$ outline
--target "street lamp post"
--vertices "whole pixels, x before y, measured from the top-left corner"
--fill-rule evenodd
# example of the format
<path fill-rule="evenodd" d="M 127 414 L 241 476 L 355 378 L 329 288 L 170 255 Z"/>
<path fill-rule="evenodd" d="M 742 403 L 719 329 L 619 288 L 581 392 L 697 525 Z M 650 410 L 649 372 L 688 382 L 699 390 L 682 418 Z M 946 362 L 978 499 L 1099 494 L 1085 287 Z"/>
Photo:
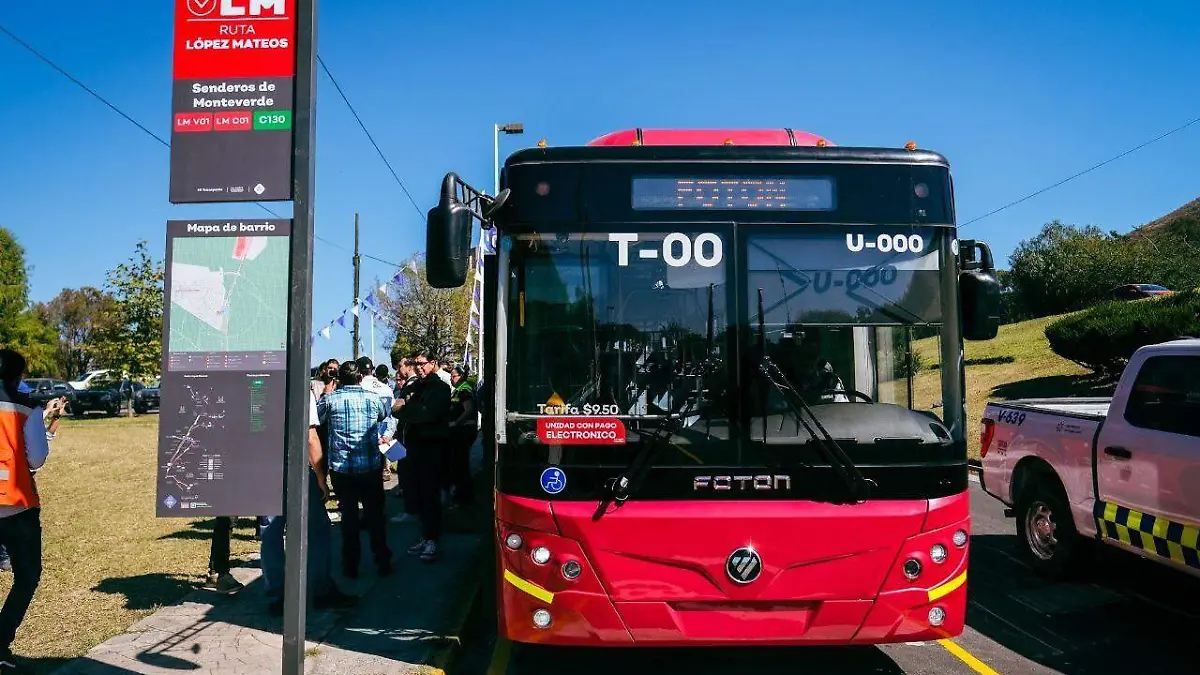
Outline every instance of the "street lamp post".
<path fill-rule="evenodd" d="M 501 132 L 507 135 L 516 135 L 523 134 L 523 123 L 510 123 L 501 125 L 499 124 L 494 125 L 494 190 L 493 195 L 498 194 L 499 190 L 499 174 L 500 170 L 499 161 L 498 138 Z"/>
<path fill-rule="evenodd" d="M 482 299 L 484 295 L 483 278 L 477 273 L 473 291 L 473 298 L 479 298 L 478 305 L 476 300 L 472 299 L 472 310 L 468 320 L 468 340 L 467 351 L 471 348 L 470 339 L 471 333 L 470 322 L 478 312 L 478 328 L 475 332 L 477 343 L 477 359 L 474 365 L 475 372 L 481 376 L 484 363 L 483 352 L 483 330 Z M 497 195 L 499 191 L 500 170 L 499 159 L 499 136 L 502 132 L 506 135 L 519 135 L 524 133 L 523 123 L 517 122 L 504 124 L 494 124 L 494 186 L 493 195 Z M 477 269 L 482 269 L 481 261 L 486 247 L 485 239 L 491 237 L 491 229 L 482 233 L 477 251 Z"/>

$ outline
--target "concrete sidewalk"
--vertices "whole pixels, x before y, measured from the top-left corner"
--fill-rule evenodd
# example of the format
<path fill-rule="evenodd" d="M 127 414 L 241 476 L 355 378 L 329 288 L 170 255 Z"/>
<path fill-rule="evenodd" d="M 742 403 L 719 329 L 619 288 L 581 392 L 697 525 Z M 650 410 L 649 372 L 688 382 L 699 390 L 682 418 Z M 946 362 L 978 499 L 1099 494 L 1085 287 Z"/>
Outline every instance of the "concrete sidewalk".
<path fill-rule="evenodd" d="M 306 673 L 314 675 L 440 673 L 456 652 L 472 603 L 479 597 L 481 575 L 480 556 L 486 533 L 486 501 L 473 511 L 447 514 L 447 532 L 441 541 L 439 561 L 429 566 L 403 550 L 420 535 L 417 523 L 389 524 L 388 541 L 396 556 L 396 572 L 386 579 L 375 576 L 364 534 L 364 563 L 360 579 L 348 582 L 335 573 L 341 588 L 362 598 L 358 607 L 348 612 L 308 612 Z M 55 675 L 111 675 L 115 673 L 163 674 L 184 671 L 193 673 L 258 674 L 281 672 L 282 619 L 267 617 L 259 569 L 239 568 L 232 571 L 247 587 L 235 596 L 223 596 L 207 590 L 197 590 L 176 604 L 163 608 L 131 627 L 126 634 L 115 637 L 55 671 Z M 334 570 L 340 569 L 340 528 L 334 524 Z M 400 500 L 388 497 L 389 512 L 397 511 Z"/>

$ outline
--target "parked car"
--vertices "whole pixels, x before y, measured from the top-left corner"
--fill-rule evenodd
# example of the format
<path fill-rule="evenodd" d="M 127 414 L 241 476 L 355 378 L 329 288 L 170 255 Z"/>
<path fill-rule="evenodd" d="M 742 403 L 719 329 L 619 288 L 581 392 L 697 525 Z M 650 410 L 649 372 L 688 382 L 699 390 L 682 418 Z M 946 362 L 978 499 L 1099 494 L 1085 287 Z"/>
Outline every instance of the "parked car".
<path fill-rule="evenodd" d="M 117 380 L 109 377 L 107 373 L 90 379 L 88 388 L 76 391 L 76 403 L 72 408 L 72 414 L 76 417 L 83 417 L 86 413 L 98 411 L 103 412 L 110 416 L 118 415 L 127 401 L 132 401 L 145 386 L 139 383 L 126 380 Z"/>
<path fill-rule="evenodd" d="M 101 383 L 76 391 L 76 397 L 71 406 L 71 415 L 76 418 L 81 418 L 90 412 L 103 412 L 110 417 L 119 414 L 121 407 L 121 400 L 119 391 L 115 382 L 112 385 Z"/>
<path fill-rule="evenodd" d="M 1019 551 L 1037 573 L 1051 579 L 1063 578 L 1081 565 L 1097 541 L 1196 576 L 1200 575 L 1200 339 L 1191 338 L 1143 347 L 1135 352 L 1120 379 L 1113 397 L 1022 400 L 987 404 L 982 423 L 982 485 L 987 492 L 1009 506 L 1008 515 L 1015 515 Z"/>
<path fill-rule="evenodd" d="M 160 405 L 160 382 L 156 381 L 153 385 L 142 388 L 134 393 L 132 403 L 134 411 L 138 414 L 146 414 L 150 409 L 158 410 Z"/>
<path fill-rule="evenodd" d="M 1171 290 L 1159 285 L 1151 284 L 1127 284 L 1118 286 L 1109 291 L 1109 296 L 1114 300 L 1133 300 L 1164 295 L 1171 294 Z"/>
<path fill-rule="evenodd" d="M 110 370 L 104 369 L 99 370 L 94 370 L 85 372 L 77 378 L 68 383 L 71 387 L 78 391 L 89 388 L 92 382 L 108 374 Z"/>
<path fill-rule="evenodd" d="M 65 396 L 68 400 L 68 406 L 74 402 L 75 396 L 75 390 L 65 381 L 49 378 L 32 378 L 24 382 L 31 389 L 29 396 L 39 403 L 44 405 L 50 401 Z"/>

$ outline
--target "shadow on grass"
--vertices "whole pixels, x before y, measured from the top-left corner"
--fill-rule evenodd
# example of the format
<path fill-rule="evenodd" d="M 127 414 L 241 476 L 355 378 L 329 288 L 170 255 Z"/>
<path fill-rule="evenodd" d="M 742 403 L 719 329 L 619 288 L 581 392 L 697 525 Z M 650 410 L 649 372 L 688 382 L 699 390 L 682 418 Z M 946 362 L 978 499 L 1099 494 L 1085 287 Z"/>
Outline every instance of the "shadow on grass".
<path fill-rule="evenodd" d="M 200 586 L 186 576 L 171 574 L 153 573 L 128 577 L 104 579 L 91 590 L 104 593 L 125 595 L 125 608 L 133 610 L 148 610 L 172 603 Z"/>
<path fill-rule="evenodd" d="M 1010 355 L 996 356 L 983 358 L 965 359 L 964 366 L 999 365 L 1014 363 L 1016 358 Z"/>
<path fill-rule="evenodd" d="M 159 541 L 172 539 L 187 540 L 195 540 L 210 541 L 213 535 L 211 531 L 183 530 L 174 532 L 163 535 L 157 538 Z M 231 539 L 246 542 L 255 541 L 255 536 L 248 534 L 235 532 L 231 535 Z"/>
<path fill-rule="evenodd" d="M 1001 356 L 967 359 L 964 360 L 964 367 L 991 365 L 1002 365 L 1014 363 L 1016 358 L 1010 355 L 1001 355 Z M 935 371 L 940 369 L 940 363 L 930 363 L 927 368 Z"/>
<path fill-rule="evenodd" d="M 998 398 L 1006 400 L 1029 398 L 1045 398 L 1078 396 L 1093 397 L 1111 396 L 1115 388 L 1116 380 L 1110 377 L 1092 374 L 1070 376 L 1062 375 L 1042 377 L 1002 384 L 993 388 L 991 394 Z"/>
<path fill-rule="evenodd" d="M 212 534 L 215 527 L 215 519 L 210 518 L 187 523 L 187 529 L 180 530 L 157 537 L 159 541 L 171 539 L 190 540 L 211 540 Z M 232 539 L 247 542 L 256 540 L 254 534 L 248 534 L 244 530 L 254 531 L 257 522 L 255 518 L 235 518 L 233 524 Z"/>

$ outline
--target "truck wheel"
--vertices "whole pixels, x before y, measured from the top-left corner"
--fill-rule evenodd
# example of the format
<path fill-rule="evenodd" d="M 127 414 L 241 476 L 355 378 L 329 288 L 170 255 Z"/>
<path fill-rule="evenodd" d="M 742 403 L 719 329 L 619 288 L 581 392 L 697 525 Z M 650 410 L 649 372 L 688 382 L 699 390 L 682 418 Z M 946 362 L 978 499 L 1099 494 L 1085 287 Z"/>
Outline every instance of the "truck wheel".
<path fill-rule="evenodd" d="M 1081 559 L 1085 556 L 1087 543 L 1076 530 L 1063 488 L 1055 480 L 1039 477 L 1029 483 L 1017 500 L 1016 519 L 1019 551 L 1024 559 L 1038 576 L 1055 581 L 1066 579 L 1076 570 Z"/>

